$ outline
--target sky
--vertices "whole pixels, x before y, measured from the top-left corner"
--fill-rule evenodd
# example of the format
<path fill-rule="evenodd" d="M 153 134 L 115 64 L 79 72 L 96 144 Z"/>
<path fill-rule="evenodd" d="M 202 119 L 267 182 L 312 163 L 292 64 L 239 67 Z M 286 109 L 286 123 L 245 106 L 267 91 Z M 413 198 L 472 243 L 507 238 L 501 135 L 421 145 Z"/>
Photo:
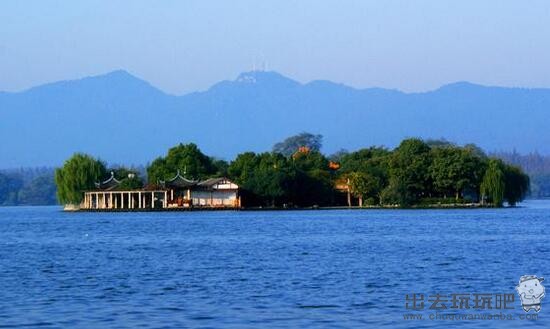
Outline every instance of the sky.
<path fill-rule="evenodd" d="M 0 4 L 0 91 L 18 91 L 44 83 L 101 74 L 118 69 L 124 69 L 172 95 L 206 89 L 220 80 L 234 79 L 239 73 L 263 66 L 302 82 L 320 79 L 331 80 L 360 88 L 379 87 L 413 91 L 431 90 L 449 82 L 466 81 L 488 85 L 550 88 L 550 1 L 463 0 L 457 1 L 397 1 L 391 0 L 369 1 L 326 0 L 276 1 L 169 1 L 104 1 L 2 0 Z"/>

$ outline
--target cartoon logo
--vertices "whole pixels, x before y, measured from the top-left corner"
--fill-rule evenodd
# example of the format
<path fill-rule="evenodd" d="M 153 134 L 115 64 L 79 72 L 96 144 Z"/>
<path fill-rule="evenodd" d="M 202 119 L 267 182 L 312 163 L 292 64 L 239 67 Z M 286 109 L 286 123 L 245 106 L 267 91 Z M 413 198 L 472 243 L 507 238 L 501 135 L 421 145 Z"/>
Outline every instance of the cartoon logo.
<path fill-rule="evenodd" d="M 515 287 L 520 297 L 523 309 L 526 313 L 533 309 L 537 312 L 539 312 L 541 308 L 541 301 L 545 295 L 545 289 L 541 282 L 545 279 L 541 277 L 539 278 L 535 275 L 525 275 L 520 278 L 518 286 Z"/>

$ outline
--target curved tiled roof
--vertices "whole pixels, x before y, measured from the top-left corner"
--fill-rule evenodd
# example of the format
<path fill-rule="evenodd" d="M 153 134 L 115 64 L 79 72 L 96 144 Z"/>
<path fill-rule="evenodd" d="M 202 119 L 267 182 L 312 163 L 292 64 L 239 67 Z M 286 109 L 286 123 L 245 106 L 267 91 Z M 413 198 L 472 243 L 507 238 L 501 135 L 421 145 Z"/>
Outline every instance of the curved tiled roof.
<path fill-rule="evenodd" d="M 95 183 L 96 188 L 100 190 L 103 190 L 108 191 L 116 189 L 120 183 L 120 181 L 115 178 L 114 172 L 111 172 L 111 177 L 106 180 L 102 182 Z"/>
<path fill-rule="evenodd" d="M 190 180 L 186 178 L 181 175 L 179 170 L 178 169 L 176 176 L 169 180 L 163 181 L 159 183 L 166 188 L 184 188 L 191 187 L 197 185 L 198 181 Z"/>

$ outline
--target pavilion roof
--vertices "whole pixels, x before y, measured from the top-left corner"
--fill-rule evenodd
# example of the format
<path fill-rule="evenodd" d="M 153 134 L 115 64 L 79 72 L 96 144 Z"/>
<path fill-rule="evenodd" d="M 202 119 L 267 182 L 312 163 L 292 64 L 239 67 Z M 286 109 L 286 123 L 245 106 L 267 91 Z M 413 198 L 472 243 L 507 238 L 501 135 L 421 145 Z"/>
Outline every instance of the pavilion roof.
<path fill-rule="evenodd" d="M 233 183 L 232 181 L 225 177 L 219 177 L 217 178 L 210 178 L 200 182 L 197 185 L 198 188 L 205 189 L 216 189 L 218 184 L 231 184 L 237 187 L 238 188 L 237 184 Z"/>
<path fill-rule="evenodd" d="M 95 183 L 96 188 L 100 190 L 108 191 L 115 190 L 121 182 L 115 178 L 114 172 L 111 172 L 111 176 L 107 180 L 100 182 Z"/>
<path fill-rule="evenodd" d="M 186 178 L 181 175 L 179 170 L 178 169 L 176 176 L 175 176 L 171 179 L 164 181 L 160 181 L 160 183 L 163 187 L 168 188 L 186 188 L 191 187 L 197 185 L 198 181 L 199 180 L 190 180 Z"/>

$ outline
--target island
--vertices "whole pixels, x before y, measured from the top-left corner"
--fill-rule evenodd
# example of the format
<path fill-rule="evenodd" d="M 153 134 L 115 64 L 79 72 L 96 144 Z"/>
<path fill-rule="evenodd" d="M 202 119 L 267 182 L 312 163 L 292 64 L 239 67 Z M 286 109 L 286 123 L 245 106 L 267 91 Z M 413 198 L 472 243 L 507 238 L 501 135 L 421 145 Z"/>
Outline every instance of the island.
<path fill-rule="evenodd" d="M 230 162 L 205 155 L 195 144 L 180 144 L 170 149 L 166 155 L 153 160 L 144 172 L 121 166 L 108 167 L 104 162 L 87 154 L 76 153 L 55 171 L 58 200 L 65 205 L 65 210 L 96 211 L 148 211 L 226 209 L 291 209 L 344 207 L 355 208 L 378 208 L 501 207 L 506 203 L 512 207 L 525 198 L 529 191 L 529 177 L 520 168 L 488 156 L 478 146 L 471 144 L 461 146 L 442 140 L 404 139 L 393 151 L 383 147 L 373 146 L 352 152 L 343 151 L 327 156 L 320 152 L 322 136 L 304 133 L 288 138 L 274 146 L 272 152 L 243 152 Z"/>

